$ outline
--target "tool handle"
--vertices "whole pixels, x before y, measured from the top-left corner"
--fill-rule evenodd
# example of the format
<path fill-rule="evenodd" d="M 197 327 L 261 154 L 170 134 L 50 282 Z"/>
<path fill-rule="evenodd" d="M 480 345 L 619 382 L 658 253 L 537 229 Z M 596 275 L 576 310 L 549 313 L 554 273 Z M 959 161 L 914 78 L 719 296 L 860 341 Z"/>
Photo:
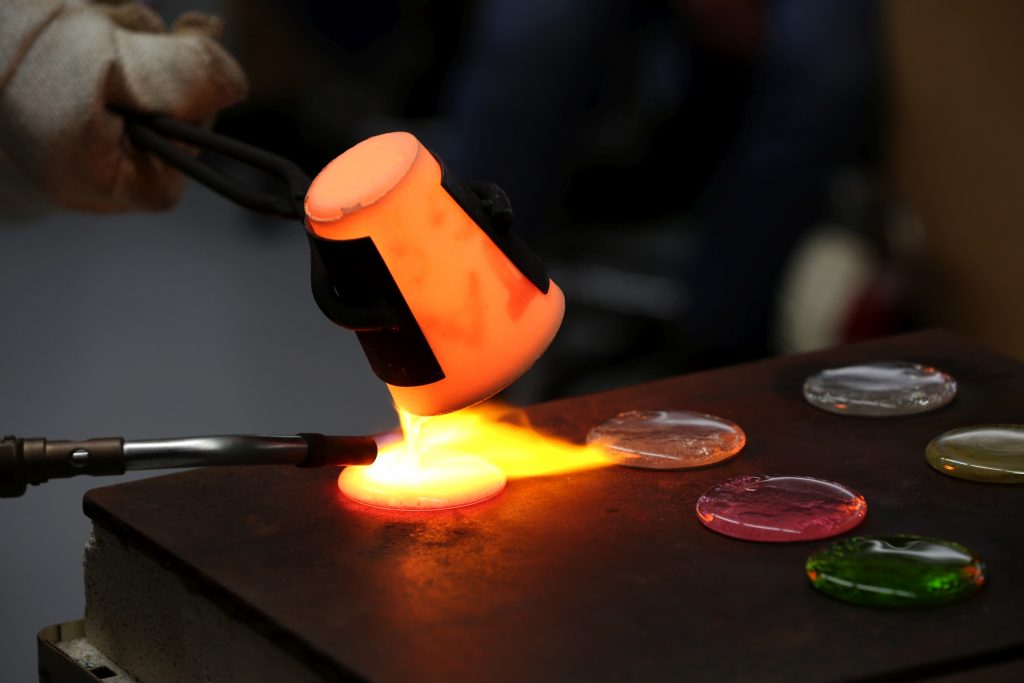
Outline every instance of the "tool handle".
<path fill-rule="evenodd" d="M 125 129 L 133 142 L 149 150 L 165 162 L 225 197 L 249 209 L 288 218 L 304 219 L 303 201 L 312 179 L 293 162 L 262 149 L 164 115 L 148 115 L 119 110 L 126 120 Z M 177 145 L 172 140 L 183 142 L 203 150 L 211 151 L 261 170 L 284 182 L 287 190 L 276 192 L 251 186 L 213 166 Z"/>
<path fill-rule="evenodd" d="M 11 435 L 0 439 L 0 498 L 21 496 L 29 484 L 40 484 L 52 479 L 83 475 L 117 475 L 126 471 L 209 466 L 288 464 L 303 467 L 366 465 L 373 463 L 378 451 L 377 438 L 370 436 L 333 436 L 304 432 L 294 436 L 264 436 L 242 435 L 191 437 L 137 441 L 126 441 L 119 437 L 91 439 L 83 441 L 53 441 L 42 438 L 20 439 Z"/>
<path fill-rule="evenodd" d="M 126 471 L 123 456 L 124 440 L 118 437 L 93 439 L 82 441 L 49 441 L 43 438 L 31 438 L 21 439 L 6 435 L 0 442 L 0 497 L 11 497 L 23 495 L 28 484 L 39 484 L 55 478 L 65 478 L 81 474 L 104 475 L 121 474 Z"/>

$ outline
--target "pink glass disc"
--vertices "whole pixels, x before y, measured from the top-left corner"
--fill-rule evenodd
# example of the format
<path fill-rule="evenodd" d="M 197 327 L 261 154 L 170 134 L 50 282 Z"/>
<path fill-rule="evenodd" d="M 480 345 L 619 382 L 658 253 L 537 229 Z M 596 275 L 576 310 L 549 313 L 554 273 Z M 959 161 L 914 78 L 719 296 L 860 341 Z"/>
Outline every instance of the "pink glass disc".
<path fill-rule="evenodd" d="M 795 542 L 826 538 L 843 533 L 857 526 L 866 517 L 867 505 L 865 498 L 854 490 L 836 483 L 808 477 L 759 475 L 732 478 L 717 485 L 703 494 L 696 504 L 697 516 L 705 526 L 721 534 L 746 540 L 766 542 Z"/>

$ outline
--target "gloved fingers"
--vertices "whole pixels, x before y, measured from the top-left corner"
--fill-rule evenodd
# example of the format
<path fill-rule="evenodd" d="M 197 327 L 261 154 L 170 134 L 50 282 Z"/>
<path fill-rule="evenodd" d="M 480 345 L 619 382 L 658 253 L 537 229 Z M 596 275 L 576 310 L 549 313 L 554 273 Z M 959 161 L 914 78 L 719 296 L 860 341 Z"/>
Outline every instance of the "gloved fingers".
<path fill-rule="evenodd" d="M 193 32 L 203 35 L 213 40 L 219 40 L 223 37 L 224 21 L 219 17 L 198 12 L 191 11 L 182 14 L 174 23 L 170 31 L 175 34 Z"/>
<path fill-rule="evenodd" d="M 5 148 L 7 160 L 0 181 L 7 184 L 24 180 L 32 184 L 51 202 L 65 207 L 105 210 L 123 208 L 109 194 L 111 175 L 121 155 L 117 142 L 119 135 L 102 109 L 101 86 L 116 60 L 113 48 L 113 23 L 90 5 L 62 3 L 41 30 L 17 38 L 28 38 L 32 42 L 0 90 L 4 107 L 0 114 L 0 145 Z"/>
<path fill-rule="evenodd" d="M 111 202 L 104 210 L 129 210 L 141 208 L 157 211 L 170 209 L 179 201 L 185 190 L 187 179 L 183 174 L 165 164 L 162 160 L 131 142 L 124 135 L 120 143 L 122 152 L 112 173 L 108 196 Z"/>
<path fill-rule="evenodd" d="M 111 18 L 114 22 L 124 29 L 147 33 L 163 33 L 168 30 L 165 23 L 158 13 L 149 7 L 135 2 L 96 3 L 95 7 Z M 184 12 L 173 24 L 169 32 L 175 33 L 191 31 L 200 33 L 214 40 L 220 40 L 223 36 L 223 20 L 216 16 L 194 11 Z"/>
<path fill-rule="evenodd" d="M 187 14 L 169 34 L 151 11 L 135 4 L 108 6 L 80 2 L 57 4 L 42 29 L 33 33 L 30 25 L 6 42 L 28 46 L 0 86 L 3 105 L 0 117 L 0 183 L 13 188 L 19 179 L 29 183 L 53 203 L 75 209 L 110 211 L 166 208 L 176 203 L 184 188 L 185 178 L 145 150 L 134 146 L 125 134 L 123 117 L 112 109 L 166 114 L 194 124 L 208 124 L 219 110 L 243 99 L 247 88 L 245 76 L 236 61 L 213 38 L 220 22 Z M 10 22 L 0 26 L 0 37 L 8 29 L 23 27 Z"/>
<path fill-rule="evenodd" d="M 150 7 L 133 2 L 125 3 L 99 3 L 95 4 L 96 9 L 108 16 L 114 23 L 125 29 L 139 32 L 152 33 L 162 33 L 166 31 L 166 26 L 162 18 Z"/>
<path fill-rule="evenodd" d="M 229 53 L 209 36 L 218 23 L 192 15 L 172 33 L 158 34 L 117 31 L 115 37 L 119 59 L 106 84 L 105 96 L 109 107 L 148 113 L 162 113 L 190 123 L 206 126 L 211 124 L 217 112 L 241 100 L 247 91 L 246 78 L 241 68 Z M 146 150 L 135 145 L 122 133 L 125 155 L 116 175 L 117 193 L 141 205 L 153 208 L 165 208 L 174 204 L 183 191 L 185 179 L 179 172 L 169 167 Z M 118 118 L 116 125 L 124 127 L 119 114 L 107 113 Z"/>
<path fill-rule="evenodd" d="M 215 41 L 198 32 L 188 31 L 171 34 L 149 34 L 115 30 L 118 76 L 109 80 L 106 95 L 108 106 L 143 112 L 162 113 L 191 122 L 208 121 L 213 114 L 243 99 L 247 91 L 247 82 L 243 71 L 231 55 Z"/>

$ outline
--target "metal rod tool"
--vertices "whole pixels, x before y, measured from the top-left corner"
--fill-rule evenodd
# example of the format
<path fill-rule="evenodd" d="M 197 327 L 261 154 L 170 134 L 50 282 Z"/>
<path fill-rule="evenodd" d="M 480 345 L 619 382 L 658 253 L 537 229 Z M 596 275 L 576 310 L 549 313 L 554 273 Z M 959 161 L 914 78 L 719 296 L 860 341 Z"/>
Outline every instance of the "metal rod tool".
<path fill-rule="evenodd" d="M 366 465 L 374 463 L 381 437 L 365 436 L 333 436 L 311 433 L 290 436 L 234 435 L 127 441 L 120 437 L 100 438 L 78 441 L 48 440 L 44 438 L 21 438 L 7 436 L 0 439 L 0 498 L 21 496 L 29 484 L 40 484 L 52 479 L 84 475 L 117 475 L 126 471 L 209 466 L 244 465 L 292 465 L 303 467 Z"/>
<path fill-rule="evenodd" d="M 303 202 L 311 181 L 310 177 L 294 162 L 263 149 L 163 115 L 150 115 L 121 111 L 125 119 L 126 131 L 133 141 L 149 150 L 165 162 L 230 200 L 254 211 L 302 221 L 305 217 Z M 280 186 L 272 188 L 254 186 L 230 175 L 183 149 L 172 141 L 184 142 L 202 151 L 210 151 L 262 171 L 278 180 Z"/>

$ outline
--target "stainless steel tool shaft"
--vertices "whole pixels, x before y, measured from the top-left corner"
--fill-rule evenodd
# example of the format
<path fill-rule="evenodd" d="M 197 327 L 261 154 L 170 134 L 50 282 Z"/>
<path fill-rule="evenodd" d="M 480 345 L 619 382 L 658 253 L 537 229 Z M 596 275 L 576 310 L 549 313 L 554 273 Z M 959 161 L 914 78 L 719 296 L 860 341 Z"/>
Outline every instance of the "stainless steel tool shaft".
<path fill-rule="evenodd" d="M 374 462 L 378 449 L 378 438 L 371 436 L 333 436 L 311 433 L 304 433 L 292 436 L 236 435 L 192 437 L 131 441 L 116 437 L 74 441 L 54 441 L 43 438 L 20 438 L 9 436 L 0 439 L 0 497 L 22 496 L 29 484 L 39 484 L 52 479 L 83 475 L 113 475 L 135 470 L 237 465 L 292 465 L 303 467 L 366 465 Z"/>

